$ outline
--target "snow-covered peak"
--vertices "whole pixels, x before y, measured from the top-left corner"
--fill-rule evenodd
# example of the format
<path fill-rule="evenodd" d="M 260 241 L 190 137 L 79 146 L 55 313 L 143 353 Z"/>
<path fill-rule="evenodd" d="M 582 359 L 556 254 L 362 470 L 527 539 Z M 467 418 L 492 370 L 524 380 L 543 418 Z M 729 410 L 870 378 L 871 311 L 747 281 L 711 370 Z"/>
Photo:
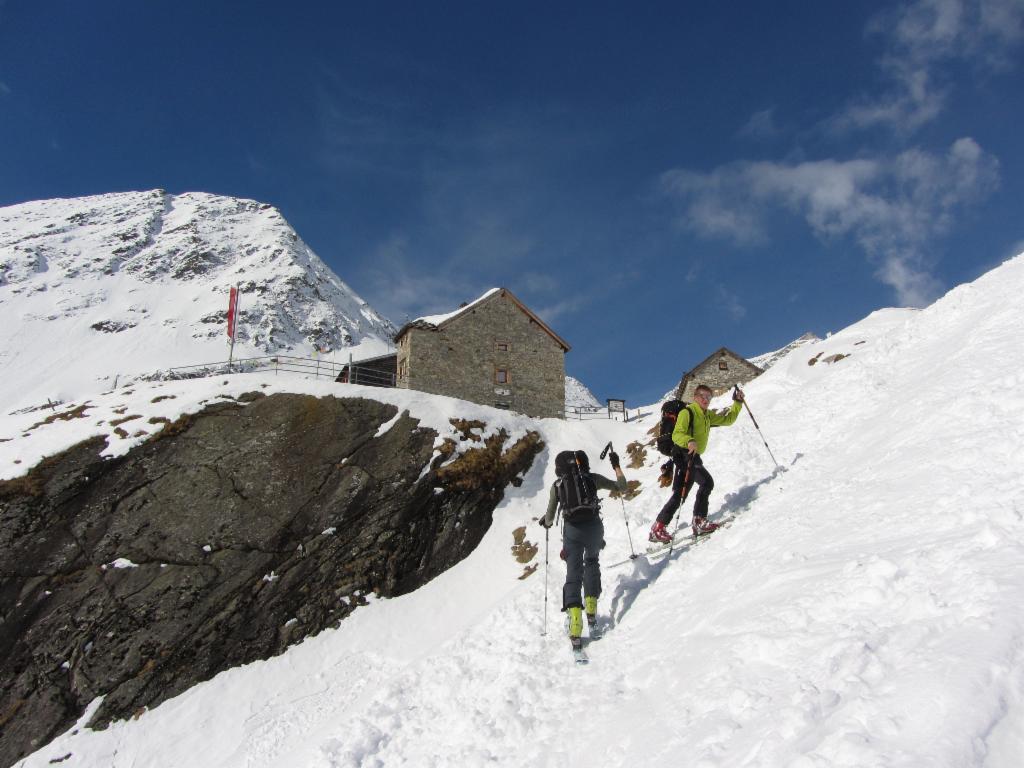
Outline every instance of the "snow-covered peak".
<path fill-rule="evenodd" d="M 172 367 L 227 360 L 226 313 L 230 286 L 240 287 L 240 309 L 235 357 L 282 353 L 304 356 L 352 351 L 356 359 L 386 352 L 395 329 L 324 264 L 273 206 L 255 201 L 200 193 L 173 195 L 155 190 L 31 202 L 0 209 L 0 309 L 9 320 L 0 332 L 0 362 L 19 373 L 3 386 L 13 398 L 27 390 L 31 401 L 62 398 L 95 388 L 96 381 Z"/>
<path fill-rule="evenodd" d="M 776 363 L 791 352 L 806 344 L 816 341 L 818 338 L 815 334 L 808 332 L 788 344 L 782 348 L 749 359 L 750 362 L 766 371 Z"/>
<path fill-rule="evenodd" d="M 567 375 L 565 378 L 565 404 L 566 408 L 577 408 L 585 410 L 599 410 L 605 407 L 593 394 L 586 385 L 575 378 Z"/>

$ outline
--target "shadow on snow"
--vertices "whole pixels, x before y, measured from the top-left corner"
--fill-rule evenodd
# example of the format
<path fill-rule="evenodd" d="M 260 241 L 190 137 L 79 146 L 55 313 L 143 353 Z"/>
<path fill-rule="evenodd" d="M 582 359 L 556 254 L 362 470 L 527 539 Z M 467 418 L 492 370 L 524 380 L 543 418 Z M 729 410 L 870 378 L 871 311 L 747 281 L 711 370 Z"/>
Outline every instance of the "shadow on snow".
<path fill-rule="evenodd" d="M 671 562 L 677 559 L 700 542 L 710 537 L 699 539 L 692 538 L 677 540 L 672 549 L 665 549 L 649 554 L 640 554 L 633 558 L 605 567 L 609 569 L 632 563 L 633 571 L 629 576 L 619 579 L 610 605 L 609 616 L 611 628 L 616 626 L 629 611 L 642 591 L 656 582 Z M 785 472 L 787 468 L 779 466 L 764 478 L 727 495 L 718 511 L 709 517 L 712 521 L 720 521 L 724 518 L 732 519 L 741 515 L 755 500 L 761 488 Z M 790 466 L 802 458 L 802 454 L 796 454 Z"/>

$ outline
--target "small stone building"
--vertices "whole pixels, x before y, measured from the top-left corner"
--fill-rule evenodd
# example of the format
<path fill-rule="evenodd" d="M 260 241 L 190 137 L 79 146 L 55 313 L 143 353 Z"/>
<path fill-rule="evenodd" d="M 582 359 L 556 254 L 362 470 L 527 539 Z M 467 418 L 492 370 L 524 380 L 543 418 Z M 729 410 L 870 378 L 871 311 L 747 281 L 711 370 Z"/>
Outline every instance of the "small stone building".
<path fill-rule="evenodd" d="M 565 384 L 564 356 L 570 349 L 569 345 L 507 289 L 495 288 L 451 313 L 419 318 L 403 326 L 395 337 L 397 348 L 397 387 L 451 396 L 477 403 L 513 410 L 530 416 L 564 418 Z"/>
<path fill-rule="evenodd" d="M 723 346 L 684 375 L 676 392 L 677 398 L 692 402 L 695 388 L 701 384 L 709 386 L 717 396 L 737 385 L 743 385 L 763 373 L 762 369 Z"/>
<path fill-rule="evenodd" d="M 362 360 L 344 365 L 336 379 L 340 383 L 350 383 L 359 385 L 385 387 L 396 387 L 397 354 L 393 353 L 388 354 Z"/>

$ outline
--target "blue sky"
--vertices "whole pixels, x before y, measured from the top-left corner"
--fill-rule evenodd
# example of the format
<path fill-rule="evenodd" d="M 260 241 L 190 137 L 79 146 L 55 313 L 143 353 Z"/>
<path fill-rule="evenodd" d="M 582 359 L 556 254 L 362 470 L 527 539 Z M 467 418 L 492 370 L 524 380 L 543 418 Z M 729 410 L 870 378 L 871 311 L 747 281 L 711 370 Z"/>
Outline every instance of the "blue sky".
<path fill-rule="evenodd" d="M 366 300 L 394 321 L 449 310 L 497 285 L 509 287 L 572 345 L 566 368 L 602 397 L 649 403 L 720 345 L 749 357 L 781 346 L 808 330 L 824 336 L 883 306 L 922 305 L 1024 249 L 1024 2 L 1020 0 L 927 0 L 843 3 L 582 3 L 114 2 L 0 0 L 0 204 L 155 187 L 247 197 L 275 204 L 317 253 Z"/>

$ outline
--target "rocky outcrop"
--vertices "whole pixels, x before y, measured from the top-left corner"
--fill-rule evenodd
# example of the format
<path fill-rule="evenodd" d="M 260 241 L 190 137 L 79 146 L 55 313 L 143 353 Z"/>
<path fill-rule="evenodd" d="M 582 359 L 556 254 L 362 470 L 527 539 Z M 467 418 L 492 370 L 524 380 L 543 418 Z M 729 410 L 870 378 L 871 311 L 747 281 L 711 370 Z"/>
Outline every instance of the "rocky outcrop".
<path fill-rule="evenodd" d="M 465 557 L 482 538 L 506 486 L 522 477 L 543 446 L 535 432 L 510 445 L 504 432 L 475 444 L 465 439 L 433 455 L 435 433 L 395 408 L 372 400 L 253 395 L 242 402 L 224 402 L 165 426 L 159 435 L 121 458 L 102 460 L 103 439 L 89 440 L 43 462 L 27 476 L 0 485 L 0 765 L 6 766 L 44 744 L 73 723 L 96 696 L 106 696 L 90 725 L 97 728 L 155 705 L 228 668 L 281 653 L 286 647 L 347 617 L 370 593 L 392 596 L 411 591 Z"/>

